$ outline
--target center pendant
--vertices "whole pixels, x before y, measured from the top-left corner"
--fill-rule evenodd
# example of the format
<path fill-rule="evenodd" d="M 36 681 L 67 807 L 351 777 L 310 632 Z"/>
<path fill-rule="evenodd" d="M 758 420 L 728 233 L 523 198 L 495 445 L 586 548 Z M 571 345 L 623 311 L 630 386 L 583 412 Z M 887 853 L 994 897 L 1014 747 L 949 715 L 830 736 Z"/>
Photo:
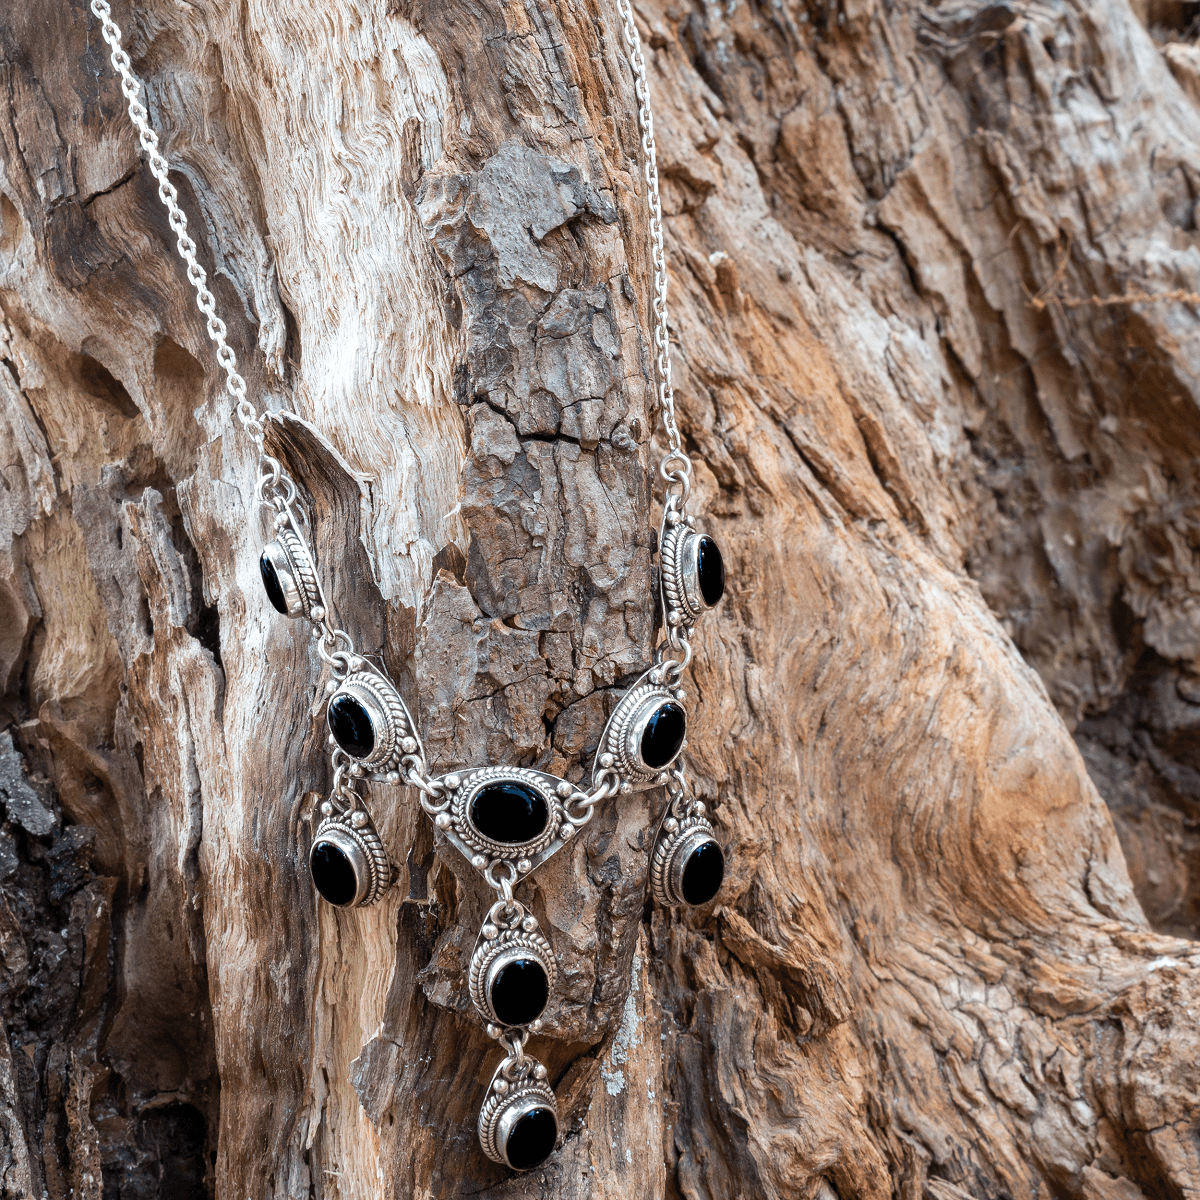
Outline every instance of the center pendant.
<path fill-rule="evenodd" d="M 435 824 L 471 863 L 481 872 L 497 861 L 509 863 L 515 872 L 512 882 L 531 871 L 557 851 L 576 832 L 562 805 L 576 790 L 569 782 L 530 768 L 484 767 L 446 775 L 440 779 L 448 797 L 446 808 L 435 817 Z"/>

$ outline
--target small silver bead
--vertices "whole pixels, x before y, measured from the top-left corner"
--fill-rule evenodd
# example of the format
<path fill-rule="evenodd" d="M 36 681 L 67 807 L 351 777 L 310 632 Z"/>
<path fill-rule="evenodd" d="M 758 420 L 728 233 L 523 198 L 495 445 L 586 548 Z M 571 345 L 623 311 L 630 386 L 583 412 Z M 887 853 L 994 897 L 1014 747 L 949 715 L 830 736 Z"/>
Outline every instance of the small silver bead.
<path fill-rule="evenodd" d="M 528 873 L 532 868 L 531 860 L 524 858 L 517 861 L 517 869 L 519 873 L 524 874 Z"/>
<path fill-rule="evenodd" d="M 620 788 L 620 793 L 626 795 L 631 793 L 633 789 L 630 781 L 626 780 L 621 783 Z"/>
<path fill-rule="evenodd" d="M 326 614 L 323 606 L 318 605 L 313 607 L 310 614 L 313 621 L 318 623 L 323 622 Z"/>
<path fill-rule="evenodd" d="M 689 743 L 686 738 L 682 743 L 681 747 L 681 751 L 685 750 L 689 747 Z"/>
<path fill-rule="evenodd" d="M 456 774 L 450 774 L 445 777 L 444 782 L 446 787 L 452 790 L 457 789 L 461 783 L 460 777 Z"/>
<path fill-rule="evenodd" d="M 489 1037 L 498 1038 L 502 1032 L 501 1027 L 492 1023 L 488 1023 L 486 1031 Z"/>
<path fill-rule="evenodd" d="M 498 1095 L 506 1095 L 509 1090 L 509 1085 L 507 1081 L 502 1078 L 496 1080 L 493 1086 Z"/>
<path fill-rule="evenodd" d="M 679 823 L 677 819 L 673 817 L 668 817 L 664 823 L 664 828 L 666 832 L 671 833 L 675 832 L 679 827 Z"/>
<path fill-rule="evenodd" d="M 613 766 L 615 760 L 612 754 L 607 752 L 600 755 L 599 762 L 601 768 L 609 768 Z"/>
<path fill-rule="evenodd" d="M 324 635 L 323 626 L 314 624 L 312 627 L 312 635 L 315 640 L 320 641 Z"/>
<path fill-rule="evenodd" d="M 529 914 L 523 918 L 521 924 L 523 929 L 527 932 L 534 932 L 538 927 L 538 922 L 535 916 Z"/>
<path fill-rule="evenodd" d="M 547 1068 L 543 1065 L 539 1063 L 535 1067 L 533 1072 L 536 1079 L 543 1080 L 547 1077 L 548 1073 Z M 536 1023 L 540 1026 L 541 1022 L 540 1021 Z"/>
<path fill-rule="evenodd" d="M 365 773 L 362 765 L 358 763 L 353 763 L 349 769 L 349 774 L 355 778 L 361 778 Z"/>
<path fill-rule="evenodd" d="M 683 622 L 683 614 L 678 610 L 673 609 L 668 611 L 667 619 L 669 624 L 673 626 L 677 626 Z"/>
<path fill-rule="evenodd" d="M 331 679 L 325 683 L 324 688 L 327 695 L 332 695 L 338 688 L 338 681 Z M 331 741 L 333 740 L 331 735 Z"/>
<path fill-rule="evenodd" d="M 337 742 L 335 738 L 332 733 L 328 735 L 327 741 L 329 746 L 333 747 L 337 747 Z"/>
<path fill-rule="evenodd" d="M 350 816 L 350 822 L 351 826 L 357 829 L 361 829 L 367 824 L 368 818 L 366 813 L 360 810 L 356 810 Z"/>
<path fill-rule="evenodd" d="M 557 795 L 561 798 L 565 799 L 571 796 L 574 791 L 573 785 L 566 781 L 560 781 L 556 788 Z"/>
<path fill-rule="evenodd" d="M 352 656 L 349 661 L 349 669 L 354 672 L 361 671 L 365 669 L 368 665 L 366 660 L 360 656 Z"/>
<path fill-rule="evenodd" d="M 451 823 L 451 818 L 448 813 L 442 812 L 437 814 L 434 820 L 437 828 L 444 830 L 450 827 Z"/>
<path fill-rule="evenodd" d="M 707 811 L 704 802 L 696 801 L 693 807 L 693 814 L 697 816 L 701 816 Z"/>
<path fill-rule="evenodd" d="M 531 1032 L 538 1033 L 543 1027 L 543 1022 L 541 1018 L 538 1018 L 530 1023 L 529 1027 Z"/>
<path fill-rule="evenodd" d="M 492 940 L 498 936 L 499 930 L 497 926 L 489 922 L 484 924 L 481 929 L 481 933 L 484 938 L 488 940 Z"/>
<path fill-rule="evenodd" d="M 670 510 L 666 515 L 666 523 L 671 526 L 678 525 L 681 521 L 683 519 L 680 513 L 674 510 Z"/>
<path fill-rule="evenodd" d="M 332 816 L 334 809 L 332 803 L 327 800 L 321 803 L 320 808 L 321 815 L 327 818 Z"/>
<path fill-rule="evenodd" d="M 569 840 L 574 834 L 576 830 L 574 825 L 565 822 L 560 826 L 559 833 L 560 838 L 564 841 Z"/>
<path fill-rule="evenodd" d="M 283 512 L 279 512 L 275 517 L 273 522 L 276 529 L 284 529 L 289 523 L 289 518 L 287 514 Z"/>
<path fill-rule="evenodd" d="M 418 748 L 418 745 L 415 739 L 411 737 L 406 737 L 401 740 L 401 748 L 405 754 L 415 754 Z"/>
<path fill-rule="evenodd" d="M 679 701 L 682 701 L 686 699 L 686 691 L 682 688 L 677 688 L 672 691 L 673 698 Z"/>
<path fill-rule="evenodd" d="M 471 860 L 472 864 L 476 869 L 481 871 L 486 868 L 488 860 L 483 854 L 475 854 Z"/>
<path fill-rule="evenodd" d="M 400 776 L 398 771 L 389 771 L 385 777 L 387 783 L 392 784 L 398 784 L 400 781 Z"/>

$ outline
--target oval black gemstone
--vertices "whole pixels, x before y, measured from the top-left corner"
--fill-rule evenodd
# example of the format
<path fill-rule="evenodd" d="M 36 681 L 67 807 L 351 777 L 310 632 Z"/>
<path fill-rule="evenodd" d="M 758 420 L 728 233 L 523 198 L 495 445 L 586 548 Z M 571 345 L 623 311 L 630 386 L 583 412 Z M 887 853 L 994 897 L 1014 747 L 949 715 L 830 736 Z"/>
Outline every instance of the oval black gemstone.
<path fill-rule="evenodd" d="M 549 818 L 549 810 L 545 798 L 533 788 L 516 781 L 500 781 L 483 786 L 470 804 L 470 821 L 480 833 L 494 841 L 507 844 L 524 843 L 535 839 L 544 832 Z"/>
<path fill-rule="evenodd" d="M 689 856 L 682 873 L 682 897 L 689 906 L 704 905 L 715 897 L 722 884 L 725 864 L 723 850 L 716 841 L 710 840 L 700 844 Z"/>
<path fill-rule="evenodd" d="M 721 552 L 715 540 L 706 535 L 700 538 L 697 554 L 697 577 L 702 596 L 706 605 L 711 608 L 719 602 L 723 595 L 725 583 L 725 573 Z"/>
<path fill-rule="evenodd" d="M 353 757 L 361 759 L 370 755 L 375 746 L 375 732 L 367 710 L 359 700 L 348 694 L 342 694 L 334 697 L 329 706 L 327 717 L 328 726 L 339 746 Z"/>
<path fill-rule="evenodd" d="M 265 549 L 260 558 L 260 571 L 265 591 L 273 607 L 282 614 L 287 615 L 287 603 L 274 564 Z"/>
<path fill-rule="evenodd" d="M 321 896 L 328 902 L 337 906 L 344 906 L 352 902 L 358 890 L 357 879 L 351 861 L 344 852 L 333 843 L 321 840 L 315 844 L 310 855 L 310 868 L 314 885 Z"/>
<path fill-rule="evenodd" d="M 648 768 L 657 769 L 664 767 L 673 760 L 681 748 L 686 734 L 686 715 L 680 704 L 670 701 L 660 705 L 650 718 L 644 730 L 640 745 L 640 753 L 642 760 Z"/>
<path fill-rule="evenodd" d="M 557 1136 L 557 1122 L 553 1111 L 546 1107 L 538 1107 L 523 1115 L 514 1125 L 505 1144 L 504 1151 L 510 1165 L 516 1170 L 528 1170 L 540 1164 L 553 1152 Z"/>
<path fill-rule="evenodd" d="M 544 1010 L 549 997 L 548 979 L 543 967 L 536 959 L 524 958 L 506 963 L 497 974 L 491 985 L 490 1002 L 498 1020 L 505 1025 L 524 1025 L 536 1019 Z"/>

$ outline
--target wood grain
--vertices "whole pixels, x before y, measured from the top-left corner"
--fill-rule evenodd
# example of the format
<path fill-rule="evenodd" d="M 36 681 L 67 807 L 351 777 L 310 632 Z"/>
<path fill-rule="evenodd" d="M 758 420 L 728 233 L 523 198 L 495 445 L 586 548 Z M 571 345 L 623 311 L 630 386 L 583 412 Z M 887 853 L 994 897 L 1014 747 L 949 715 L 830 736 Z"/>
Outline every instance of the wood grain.
<path fill-rule="evenodd" d="M 549 1164 L 516 1178 L 482 1158 L 473 1120 L 498 1052 L 469 1004 L 464 970 L 489 893 L 398 787 L 370 800 L 398 880 L 372 910 L 319 908 L 303 866 L 314 803 L 329 783 L 316 704 L 324 678 L 308 634 L 279 619 L 261 594 L 253 453 L 238 434 L 94 22 L 81 2 L 37 0 L 0 15 L 1 676 L 0 973 L 7 1041 L 0 1049 L 0 1195 L 93 1198 L 610 1197 L 1199 1200 L 1200 640 L 1197 305 L 1127 299 L 1195 288 L 1200 141 L 1188 21 L 1170 6 L 1087 0 L 1054 4 L 641 4 L 662 174 L 678 400 L 704 519 L 725 550 L 731 585 L 691 670 L 690 772 L 730 851 L 720 903 L 690 915 L 654 910 L 645 888 L 655 795 L 622 797 L 533 878 L 526 897 L 559 955 L 561 1000 L 533 1050 L 551 1068 L 567 1136 Z M 630 75 L 611 3 L 159 3 L 116 11 L 250 390 L 273 413 L 268 439 L 298 479 L 337 620 L 398 680 L 436 770 L 507 761 L 580 778 L 616 697 L 647 663 L 654 635 L 654 424 L 644 186 Z"/>

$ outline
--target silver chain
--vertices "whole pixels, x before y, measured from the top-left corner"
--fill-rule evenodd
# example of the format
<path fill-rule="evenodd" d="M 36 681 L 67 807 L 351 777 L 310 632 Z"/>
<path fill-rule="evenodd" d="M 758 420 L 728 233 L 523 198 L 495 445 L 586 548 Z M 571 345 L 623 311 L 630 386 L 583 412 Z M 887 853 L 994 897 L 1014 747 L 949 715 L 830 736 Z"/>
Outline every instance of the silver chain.
<path fill-rule="evenodd" d="M 691 460 L 683 450 L 676 414 L 672 381 L 667 298 L 668 280 L 663 236 L 662 217 L 654 126 L 641 39 L 634 20 L 630 0 L 617 0 L 630 62 L 635 78 L 635 91 L 638 102 L 642 140 L 654 277 L 654 334 L 659 399 L 663 425 L 667 436 L 668 451 L 659 465 L 659 473 L 678 500 L 677 508 L 681 511 L 690 490 Z"/>
<path fill-rule="evenodd" d="M 121 90 L 128 102 L 128 114 L 147 156 L 150 172 L 158 182 L 158 196 L 168 213 L 170 226 L 177 236 L 176 249 L 186 266 L 188 279 L 195 290 L 197 307 L 205 317 L 207 336 L 215 344 L 217 361 L 225 372 L 227 392 L 236 400 L 235 413 L 241 425 L 252 437 L 259 455 L 259 477 L 256 490 L 258 500 L 276 511 L 276 523 L 296 519 L 292 507 L 297 488 L 278 460 L 266 452 L 264 442 L 264 423 L 268 415 L 265 409 L 260 413 L 246 396 L 247 384 L 237 369 L 236 355 L 226 340 L 227 326 L 216 314 L 216 300 L 208 286 L 206 272 L 196 259 L 197 245 L 187 232 L 187 217 L 179 205 L 177 190 L 168 179 L 169 163 L 159 149 L 159 137 L 149 123 L 149 112 L 140 99 L 143 85 L 131 70 L 131 59 L 122 46 L 122 30 L 112 19 L 109 0 L 91 0 L 90 9 L 101 22 L 102 37 L 111 49 L 111 63 L 121 78 Z M 332 614 L 323 606 L 314 612 L 313 634 L 318 654 L 336 679 L 343 677 L 352 669 L 357 657 L 349 634 L 333 625 Z"/>

